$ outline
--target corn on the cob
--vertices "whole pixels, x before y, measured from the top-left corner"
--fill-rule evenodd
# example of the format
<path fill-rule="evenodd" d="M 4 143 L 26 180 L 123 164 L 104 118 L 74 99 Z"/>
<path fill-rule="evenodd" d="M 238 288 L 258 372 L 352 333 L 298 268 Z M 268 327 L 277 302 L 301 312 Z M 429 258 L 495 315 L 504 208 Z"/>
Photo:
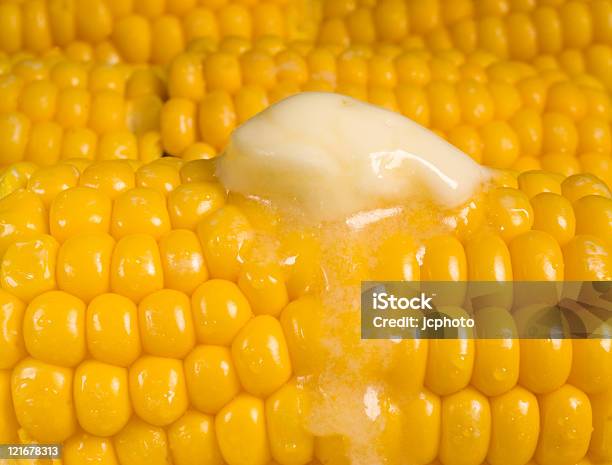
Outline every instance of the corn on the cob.
<path fill-rule="evenodd" d="M 233 129 L 276 101 L 304 90 L 336 91 L 399 112 L 436 132 L 479 162 L 503 169 L 490 193 L 443 221 L 450 229 L 413 238 L 407 231 L 387 238 L 375 249 L 332 250 L 347 284 L 366 278 L 394 280 L 612 280 L 612 175 L 609 92 L 612 88 L 612 3 L 606 0 L 359 0 L 237 2 L 222 0 L 0 0 L 0 435 L 0 443 L 63 442 L 63 465 L 90 463 L 120 464 L 349 465 L 357 459 L 364 463 L 439 465 L 606 465 L 612 461 L 612 347 L 603 340 L 410 340 L 395 345 L 384 364 L 349 341 L 334 375 L 354 375 L 345 367 L 348 356 L 359 366 L 355 389 L 346 392 L 328 379 L 332 411 L 299 381 L 334 364 L 325 346 L 324 309 L 316 297 L 328 258 L 315 237 L 304 231 L 283 235 L 275 219 L 221 188 L 208 161 L 224 149 Z M 363 438 L 358 415 L 365 399 L 376 402 L 377 414 L 367 420 L 378 433 Z M 358 327 L 353 315 L 342 315 L 333 327 Z M 273 261 L 267 260 L 270 235 L 281 243 Z"/>
<path fill-rule="evenodd" d="M 21 162 L 10 169 L 22 182 L 9 187 L 0 203 L 3 248 L 0 272 L 3 331 L 0 346 L 2 364 L 0 397 L 4 403 L 0 441 L 11 442 L 27 436 L 39 441 L 65 441 L 64 465 L 93 459 L 126 464 L 141 462 L 191 464 L 194 453 L 212 463 L 307 464 L 316 457 L 324 464 L 342 464 L 342 449 L 328 444 L 332 437 L 315 437 L 305 429 L 306 395 L 290 378 L 317 367 L 317 303 L 307 293 L 317 281 L 315 252 L 307 243 L 287 238 L 282 247 L 295 258 L 291 266 L 262 262 L 248 251 L 257 246 L 255 218 L 246 205 L 234 204 L 207 173 L 206 161 L 185 162 L 164 158 L 138 168 L 123 160 L 88 162 L 80 170 L 68 163 L 36 170 Z M 490 341 L 433 341 L 421 341 L 410 358 L 411 376 L 404 381 L 398 372 L 391 382 L 408 384 L 422 393 L 400 409 L 383 403 L 384 413 L 411 446 L 394 452 L 394 433 L 387 429 L 380 450 L 392 462 L 402 456 L 416 463 L 427 463 L 438 456 L 442 463 L 523 463 L 533 456 L 542 464 L 575 463 L 590 450 L 593 458 L 610 460 L 606 418 L 612 381 L 611 348 L 588 341 L 515 341 L 509 346 Z M 612 259 L 610 253 L 612 201 L 608 188 L 596 177 L 531 171 L 501 182 L 514 187 L 494 187 L 486 208 L 492 231 L 482 236 L 481 216 L 470 217 L 470 228 L 428 239 L 421 266 L 415 259 L 416 245 L 390 237 L 388 254 L 380 248 L 380 264 L 370 275 L 396 279 L 410 270 L 412 280 L 469 279 L 612 279 Z M 459 442 L 455 439 L 457 425 L 470 425 Z"/>

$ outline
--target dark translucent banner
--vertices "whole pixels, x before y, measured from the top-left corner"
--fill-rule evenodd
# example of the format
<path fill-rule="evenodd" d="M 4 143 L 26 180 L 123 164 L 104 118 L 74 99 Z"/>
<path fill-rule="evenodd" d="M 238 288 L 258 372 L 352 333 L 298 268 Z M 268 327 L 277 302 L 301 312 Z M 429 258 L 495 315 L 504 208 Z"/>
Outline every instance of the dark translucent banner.
<path fill-rule="evenodd" d="M 361 292 L 361 335 L 363 339 L 406 339 L 410 338 L 439 339 L 473 338 L 486 339 L 514 338 L 537 339 L 589 338 L 598 339 L 612 339 L 612 282 L 592 282 L 566 281 L 559 282 L 363 282 Z"/>

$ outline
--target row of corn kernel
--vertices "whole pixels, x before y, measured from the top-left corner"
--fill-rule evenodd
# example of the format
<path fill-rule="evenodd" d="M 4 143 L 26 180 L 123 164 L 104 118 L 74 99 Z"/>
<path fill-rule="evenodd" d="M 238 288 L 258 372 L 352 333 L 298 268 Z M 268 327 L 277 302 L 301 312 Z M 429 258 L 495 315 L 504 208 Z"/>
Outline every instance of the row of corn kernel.
<path fill-rule="evenodd" d="M 606 0 L 592 2 L 570 1 L 557 7 L 541 6 L 528 12 L 518 12 L 503 16 L 481 16 L 475 20 L 468 16 L 448 26 L 440 23 L 440 10 L 436 1 L 409 0 L 381 0 L 373 7 L 354 8 L 343 17 L 331 17 L 322 22 L 318 38 L 319 43 L 345 47 L 351 43 L 363 43 L 370 44 L 379 41 L 399 42 L 412 36 L 422 36 L 431 49 L 454 48 L 467 52 L 478 48 L 492 52 L 498 56 L 526 60 L 532 59 L 540 53 L 559 53 L 565 48 L 583 48 L 594 43 L 611 44 L 612 32 L 608 24 L 612 16 L 612 3 Z M 356 6 L 354 2 L 345 2 L 344 5 Z M 332 9 L 337 2 L 330 2 Z"/>
<path fill-rule="evenodd" d="M 569 384 L 538 399 L 527 390 L 517 387 L 503 395 L 488 399 L 469 387 L 443 399 L 425 390 L 411 402 L 400 407 L 391 402 L 382 402 L 381 418 L 387 421 L 385 447 L 391 463 L 400 463 L 405 460 L 421 463 L 440 464 L 435 459 L 437 454 L 444 464 L 479 463 L 486 458 L 490 465 L 505 465 L 510 456 L 518 463 L 526 463 L 533 455 L 539 464 L 577 463 L 592 464 L 588 459 L 581 460 L 588 448 L 593 463 L 605 463 L 610 453 L 609 447 L 596 431 L 591 437 L 590 448 L 588 442 L 591 423 L 601 424 L 612 408 L 612 395 L 608 393 L 587 398 L 582 392 Z M 167 465 L 171 456 L 175 465 L 192 463 L 188 455 L 196 453 L 210 464 L 224 464 L 217 443 L 233 447 L 248 439 L 259 447 L 239 447 L 252 464 L 265 465 L 272 455 L 278 463 L 306 463 L 312 454 L 312 439 L 292 427 L 288 436 L 282 437 L 276 428 L 288 428 L 279 418 L 287 419 L 287 408 L 292 420 L 303 413 L 294 387 L 289 383 L 265 403 L 249 396 L 241 395 L 223 412 L 234 417 L 234 425 L 216 421 L 211 416 L 190 410 L 166 429 L 146 423 L 135 416 L 115 438 L 105 438 L 79 433 L 64 442 L 63 463 L 67 465 L 79 464 L 92 457 L 102 462 L 139 463 L 145 460 L 149 463 Z M 314 440 L 314 454 L 324 464 L 347 463 L 345 442 L 337 437 L 322 437 Z M 458 422 L 467 427 L 459 438 L 452 428 Z M 556 437 L 571 435 L 571 441 L 560 447 Z M 9 373 L 0 372 L 1 387 L 8 384 Z M 556 424 L 548 418 L 556 418 L 561 413 L 568 421 Z M 228 464 L 234 465 L 236 457 L 223 454 Z M 463 450 L 462 462 L 456 462 L 456 453 Z M 20 437 L 28 435 L 20 429 Z M 470 462 L 464 461 L 467 452 Z"/>
<path fill-rule="evenodd" d="M 68 47 L 81 43 L 104 44 L 106 55 L 112 55 L 115 49 L 124 60 L 134 63 L 144 63 L 151 62 L 163 64 L 185 49 L 185 45 L 193 39 L 205 37 L 215 41 L 220 38 L 234 36 L 249 39 L 270 36 L 302 38 L 304 23 L 308 21 L 306 14 L 315 15 L 315 11 L 308 11 L 307 2 L 265 2 L 252 5 L 211 1 L 209 6 L 197 6 L 195 1 L 188 5 L 183 2 L 172 2 L 154 1 L 122 2 L 99 0 L 85 0 L 72 3 L 50 0 L 27 0 L 21 3 L 5 2 L 0 4 L 0 50 L 11 54 L 23 50 L 35 53 L 45 53 L 55 46 Z M 291 26 L 299 18 L 292 19 L 300 13 L 302 24 Z M 182 11 L 166 11 L 166 6 L 171 10 L 179 9 Z"/>

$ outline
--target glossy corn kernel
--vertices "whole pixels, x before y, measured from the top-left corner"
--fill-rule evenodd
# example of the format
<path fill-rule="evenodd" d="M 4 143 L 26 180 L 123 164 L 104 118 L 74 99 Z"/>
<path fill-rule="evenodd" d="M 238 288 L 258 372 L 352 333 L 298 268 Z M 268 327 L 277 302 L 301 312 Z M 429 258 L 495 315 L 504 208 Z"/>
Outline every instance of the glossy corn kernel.
<path fill-rule="evenodd" d="M 22 361 L 14 368 L 11 383 L 12 398 L 19 424 L 35 439 L 42 442 L 64 441 L 74 433 L 76 428 L 76 420 L 72 398 L 73 380 L 73 373 L 71 369 L 48 364 L 28 357 Z"/>
<path fill-rule="evenodd" d="M 232 343 L 232 355 L 240 381 L 247 392 L 259 396 L 267 396 L 273 392 L 289 379 L 291 372 L 291 365 L 287 345 L 279 321 L 267 315 L 260 315 L 250 320 L 240 331 Z"/>
<path fill-rule="evenodd" d="M 493 216 L 492 221 L 497 232 L 507 243 L 521 234 L 529 231 L 533 224 L 534 218 L 533 209 L 526 194 L 519 190 L 505 187 L 499 187 L 493 191 L 490 198 L 492 213 Z"/>
<path fill-rule="evenodd" d="M 168 443 L 175 465 L 194 465 L 199 462 L 203 462 L 211 465 L 220 465 L 223 463 L 219 447 L 217 443 L 213 417 L 193 411 L 187 411 L 182 417 L 171 425 L 168 429 Z"/>
<path fill-rule="evenodd" d="M 39 360 L 56 365 L 72 367 L 79 363 L 85 356 L 85 305 L 81 300 L 67 293 L 60 291 L 51 291 L 42 294 L 32 300 L 25 311 L 23 329 L 26 348 L 29 354 Z"/>
<path fill-rule="evenodd" d="M 140 301 L 145 296 L 150 293 L 163 288 L 163 273 L 158 246 L 153 237 L 145 234 L 132 234 L 124 237 L 116 243 L 111 262 L 111 276 L 110 283 L 112 291 L 136 301 Z"/>
<path fill-rule="evenodd" d="M 487 455 L 487 462 L 492 465 L 506 464 L 511 465 L 525 464 L 534 454 L 537 444 L 540 431 L 540 416 L 537 398 L 529 391 L 520 387 L 515 388 L 498 397 L 491 399 L 491 441 Z"/>
<path fill-rule="evenodd" d="M 199 345 L 185 359 L 185 375 L 187 388 L 192 405 L 199 411 L 209 414 L 215 414 L 235 397 L 240 391 L 240 385 L 229 348 L 213 345 Z"/>
<path fill-rule="evenodd" d="M 139 358 L 129 369 L 129 383 L 130 395 L 135 413 L 148 423 L 158 426 L 165 426 L 175 421 L 186 411 L 188 403 L 183 367 L 180 361 L 168 358 L 146 356 Z"/>
<path fill-rule="evenodd" d="M 111 436 L 119 432 L 127 423 L 132 411 L 129 396 L 127 369 L 95 361 L 88 360 L 79 365 L 76 369 L 74 375 L 74 402 L 77 418 L 80 425 L 86 432 L 99 436 Z"/>
<path fill-rule="evenodd" d="M 49 227 L 51 233 L 60 243 L 78 234 L 87 233 L 105 233 L 109 231 L 112 204 L 108 197 L 93 188 L 85 187 L 72 187 L 57 194 L 51 203 L 49 218 Z"/>
<path fill-rule="evenodd" d="M 84 433 L 71 437 L 65 444 L 63 451 L 63 463 L 69 465 L 81 463 L 87 460 L 94 460 L 103 465 L 113 465 L 117 463 L 114 447 L 111 439 L 92 436 Z"/>
<path fill-rule="evenodd" d="M 166 207 L 165 197 L 159 191 L 149 188 L 137 187 L 119 195 L 114 201 L 110 229 L 112 235 L 117 239 L 124 237 L 131 234 L 147 234 L 156 239 L 170 231 L 170 221 Z"/>
<path fill-rule="evenodd" d="M 271 460 L 267 436 L 263 401 L 255 397 L 242 393 L 220 411 L 215 420 L 215 430 L 223 459 L 230 465 L 266 465 Z"/>
<path fill-rule="evenodd" d="M 574 235 L 576 231 L 576 216 L 571 204 L 566 198 L 558 194 L 551 192 L 543 192 L 534 196 L 531 201 L 534 217 L 533 229 L 545 232 L 553 236 L 558 243 L 562 246 L 568 242 Z"/>
<path fill-rule="evenodd" d="M 114 438 L 114 443 L 117 457 L 120 463 L 128 463 L 136 465 L 167 465 L 168 461 L 169 448 L 167 435 L 163 428 L 151 425 L 141 420 L 134 415 L 129 422 Z"/>
<path fill-rule="evenodd" d="M 120 295 L 107 293 L 99 295 L 92 300 L 88 306 L 86 318 L 87 348 L 92 357 L 102 362 L 124 367 L 129 365 L 137 359 L 141 351 L 140 335 L 138 325 L 138 317 L 136 305 L 129 299 Z"/>
<path fill-rule="evenodd" d="M 195 338 L 193 324 L 191 316 L 189 298 L 184 294 L 175 290 L 165 289 L 150 294 L 139 303 L 139 325 L 142 344 L 145 352 L 152 355 L 164 357 L 183 358 L 195 344 Z"/>
<path fill-rule="evenodd" d="M 564 385 L 558 389 L 540 398 L 541 436 L 535 454 L 538 463 L 545 464 L 575 462 L 586 455 L 591 434 L 592 410 L 588 397 L 581 391 L 570 385 Z"/>

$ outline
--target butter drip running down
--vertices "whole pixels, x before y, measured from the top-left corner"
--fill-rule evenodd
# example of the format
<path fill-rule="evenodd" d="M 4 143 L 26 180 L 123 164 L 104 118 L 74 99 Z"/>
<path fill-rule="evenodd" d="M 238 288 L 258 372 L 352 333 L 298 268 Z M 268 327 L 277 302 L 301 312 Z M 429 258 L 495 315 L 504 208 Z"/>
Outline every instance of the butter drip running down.
<path fill-rule="evenodd" d="M 282 100 L 248 121 L 234 132 L 224 156 L 219 159 L 217 174 L 227 189 L 240 194 L 268 199 L 282 205 L 289 201 L 306 214 L 317 220 L 336 220 L 361 211 L 421 200 L 431 202 L 443 208 L 454 208 L 468 201 L 490 176 L 489 171 L 432 132 L 401 115 L 345 96 L 331 93 L 305 92 Z"/>

